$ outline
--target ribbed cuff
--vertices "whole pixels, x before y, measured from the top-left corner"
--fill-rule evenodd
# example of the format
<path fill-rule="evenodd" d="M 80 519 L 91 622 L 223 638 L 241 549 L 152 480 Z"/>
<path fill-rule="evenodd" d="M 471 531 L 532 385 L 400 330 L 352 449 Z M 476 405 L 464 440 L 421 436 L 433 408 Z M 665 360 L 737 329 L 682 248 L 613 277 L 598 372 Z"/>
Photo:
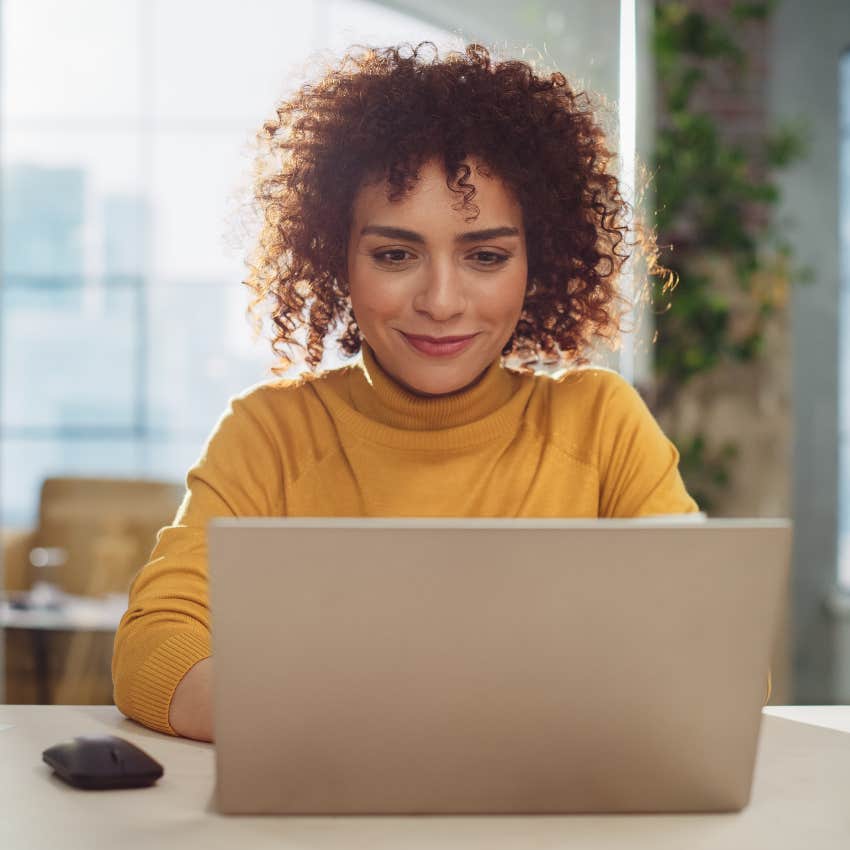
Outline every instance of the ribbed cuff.
<path fill-rule="evenodd" d="M 209 633 L 181 632 L 168 638 L 152 653 L 139 672 L 130 694 L 132 714 L 134 718 L 148 727 L 167 734 L 176 735 L 169 723 L 168 718 L 171 700 L 176 687 L 188 671 L 198 662 L 211 655 L 211 641 Z"/>

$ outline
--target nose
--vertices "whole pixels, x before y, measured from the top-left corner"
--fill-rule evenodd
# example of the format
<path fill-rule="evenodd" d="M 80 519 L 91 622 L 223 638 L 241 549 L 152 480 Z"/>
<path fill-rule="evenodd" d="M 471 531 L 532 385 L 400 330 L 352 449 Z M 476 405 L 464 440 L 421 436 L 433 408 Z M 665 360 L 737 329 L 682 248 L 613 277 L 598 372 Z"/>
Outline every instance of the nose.
<path fill-rule="evenodd" d="M 466 310 L 467 300 L 464 284 L 457 270 L 453 268 L 450 262 L 433 262 L 425 270 L 421 288 L 417 292 L 414 298 L 413 306 L 416 311 L 425 314 L 434 321 L 444 322 L 462 314 Z"/>

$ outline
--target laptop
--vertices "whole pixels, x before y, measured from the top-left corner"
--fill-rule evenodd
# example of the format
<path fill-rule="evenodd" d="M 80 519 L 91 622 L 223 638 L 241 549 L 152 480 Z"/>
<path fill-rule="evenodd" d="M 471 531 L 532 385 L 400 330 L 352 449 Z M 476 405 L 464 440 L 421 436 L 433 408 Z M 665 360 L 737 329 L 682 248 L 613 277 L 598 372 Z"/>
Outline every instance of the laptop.
<path fill-rule="evenodd" d="M 234 519 L 212 521 L 208 533 L 212 612 L 217 807 L 226 814 L 520 814 L 739 811 L 749 800 L 771 652 L 788 577 L 791 529 L 787 520 L 696 520 L 673 517 L 629 520 Z"/>

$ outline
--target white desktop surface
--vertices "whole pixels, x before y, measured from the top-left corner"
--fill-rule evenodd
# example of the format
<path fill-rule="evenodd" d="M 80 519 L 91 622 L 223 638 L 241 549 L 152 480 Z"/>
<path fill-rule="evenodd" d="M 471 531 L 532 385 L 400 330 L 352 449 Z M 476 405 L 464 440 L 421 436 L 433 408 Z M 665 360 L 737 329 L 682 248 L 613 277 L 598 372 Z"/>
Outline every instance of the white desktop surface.
<path fill-rule="evenodd" d="M 214 778 L 214 751 L 210 745 L 160 735 L 123 718 L 115 708 L 96 706 L 0 706 L 0 848 L 15 850 L 50 848 L 178 848 L 182 850 L 224 848 L 298 848 L 352 850 L 451 848 L 498 850 L 505 848 L 619 848 L 664 850 L 817 848 L 823 850 L 850 848 L 850 706 L 766 708 L 751 802 L 741 813 L 704 815 L 432 816 L 396 817 L 236 817 L 219 815 L 211 809 Z M 44 748 L 79 735 L 116 734 L 135 742 L 164 765 L 164 777 L 152 788 L 116 791 L 80 791 L 63 784 L 40 759 Z"/>
<path fill-rule="evenodd" d="M 54 608 L 41 606 L 22 609 L 13 607 L 11 599 L 0 598 L 0 627 L 45 631 L 86 631 L 115 632 L 122 616 L 127 608 L 127 593 L 117 593 L 101 597 L 91 597 L 60 594 L 61 605 Z"/>

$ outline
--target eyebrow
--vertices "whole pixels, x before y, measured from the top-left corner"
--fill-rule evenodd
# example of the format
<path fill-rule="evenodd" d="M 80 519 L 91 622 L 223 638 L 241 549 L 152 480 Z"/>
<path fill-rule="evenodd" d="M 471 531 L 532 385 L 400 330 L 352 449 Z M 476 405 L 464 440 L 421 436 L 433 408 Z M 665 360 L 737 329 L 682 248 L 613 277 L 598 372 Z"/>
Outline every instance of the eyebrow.
<path fill-rule="evenodd" d="M 361 235 L 375 235 L 424 244 L 426 239 L 419 233 L 402 228 L 374 225 L 369 225 L 362 228 Z M 519 229 L 515 227 L 503 226 L 474 231 L 470 231 L 458 234 L 455 238 L 456 242 L 466 243 L 508 236 L 519 236 Z"/>

